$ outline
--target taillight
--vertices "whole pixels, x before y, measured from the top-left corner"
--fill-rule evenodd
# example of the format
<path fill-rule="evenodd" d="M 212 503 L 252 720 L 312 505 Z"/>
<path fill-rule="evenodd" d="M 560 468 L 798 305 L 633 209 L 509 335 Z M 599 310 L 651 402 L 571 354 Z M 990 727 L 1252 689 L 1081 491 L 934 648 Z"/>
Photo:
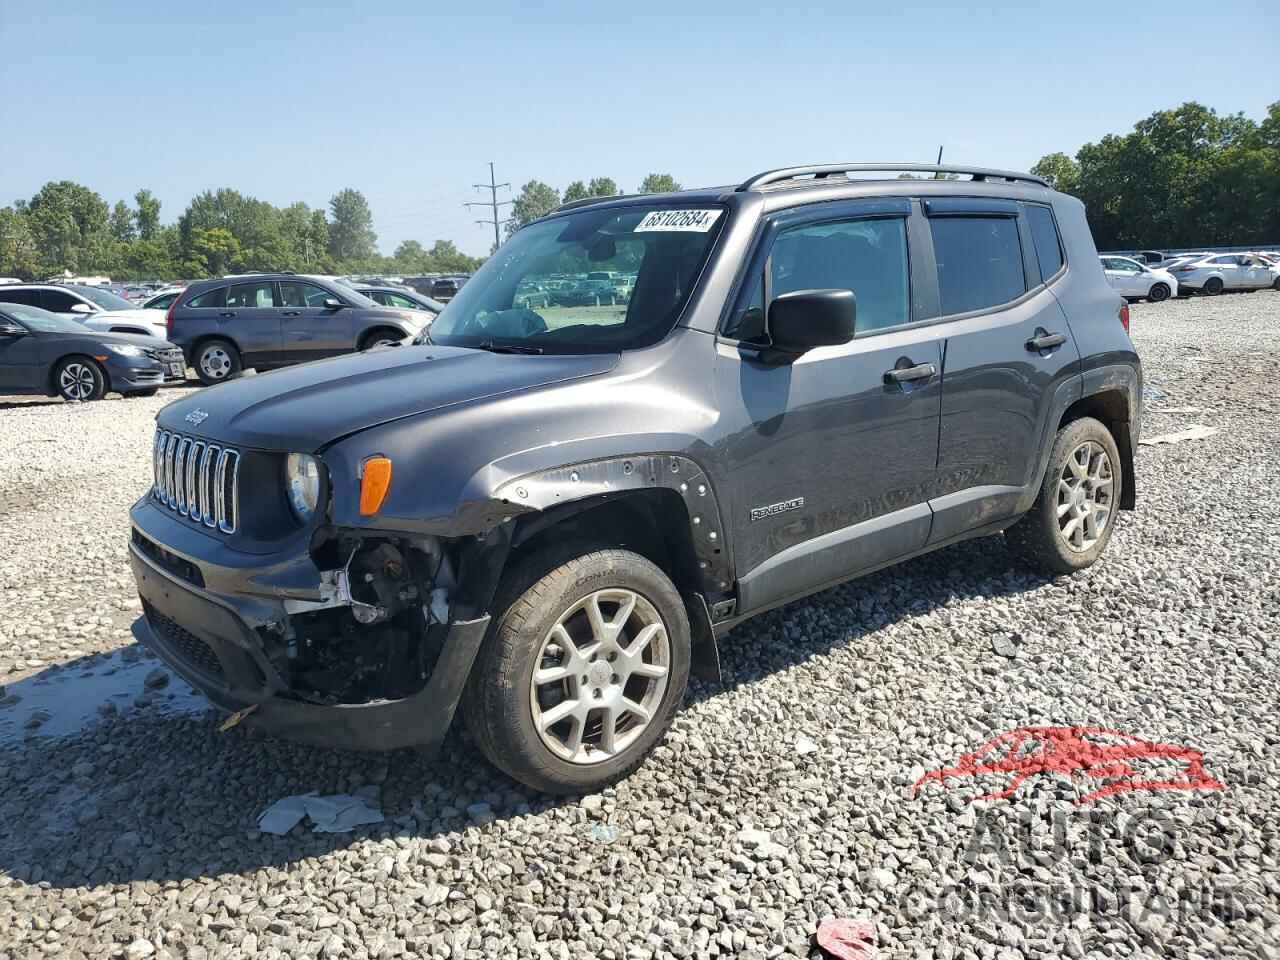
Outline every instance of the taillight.
<path fill-rule="evenodd" d="M 1130 331 L 1130 310 L 1128 302 L 1123 302 L 1119 311 L 1119 319 L 1126 333 Z"/>
<path fill-rule="evenodd" d="M 166 333 L 168 338 L 172 339 L 174 331 L 174 312 L 182 296 L 178 295 L 173 300 L 166 314 Z"/>

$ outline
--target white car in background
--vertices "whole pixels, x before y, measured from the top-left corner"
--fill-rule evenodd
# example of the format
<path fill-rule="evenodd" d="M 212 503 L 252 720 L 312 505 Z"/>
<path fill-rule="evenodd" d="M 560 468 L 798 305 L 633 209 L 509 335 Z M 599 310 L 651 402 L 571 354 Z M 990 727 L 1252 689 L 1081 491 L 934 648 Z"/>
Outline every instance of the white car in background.
<path fill-rule="evenodd" d="M 1173 274 L 1162 268 L 1148 266 L 1128 257 L 1112 256 L 1099 256 L 1106 278 L 1113 288 L 1126 298 L 1140 298 L 1159 303 L 1178 294 L 1179 284 Z"/>
<path fill-rule="evenodd" d="M 1170 271 L 1185 290 L 1196 290 L 1209 295 L 1215 295 L 1227 290 L 1241 291 L 1271 288 L 1280 289 L 1280 271 L 1252 253 L 1235 253 L 1211 255 L 1197 260 L 1187 261 L 1174 265 Z"/>
<path fill-rule="evenodd" d="M 167 311 L 177 297 L 186 288 L 182 286 L 170 286 L 157 291 L 142 303 L 142 309 Z"/>
<path fill-rule="evenodd" d="M 0 301 L 27 304 L 80 322 L 90 329 L 105 332 L 132 333 L 155 337 L 161 340 L 167 340 L 165 315 L 159 311 L 142 309 L 103 288 L 84 285 L 58 284 L 17 284 L 0 286 Z"/>

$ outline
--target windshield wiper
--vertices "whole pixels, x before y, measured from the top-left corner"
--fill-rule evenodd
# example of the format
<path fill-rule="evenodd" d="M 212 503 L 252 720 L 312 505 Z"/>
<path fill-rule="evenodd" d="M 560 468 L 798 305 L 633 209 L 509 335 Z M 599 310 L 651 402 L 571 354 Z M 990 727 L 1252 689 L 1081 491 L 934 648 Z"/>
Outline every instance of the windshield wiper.
<path fill-rule="evenodd" d="M 516 354 L 539 355 L 544 353 L 543 349 L 536 346 L 517 344 L 499 344 L 491 340 L 484 340 L 474 346 L 475 348 L 501 354 Z"/>

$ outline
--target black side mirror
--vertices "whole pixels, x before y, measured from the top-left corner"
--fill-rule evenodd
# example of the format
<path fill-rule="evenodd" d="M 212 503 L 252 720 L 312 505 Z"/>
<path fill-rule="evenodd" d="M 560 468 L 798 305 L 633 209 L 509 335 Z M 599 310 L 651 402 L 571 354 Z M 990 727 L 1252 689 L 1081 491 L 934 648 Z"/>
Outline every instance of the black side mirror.
<path fill-rule="evenodd" d="M 331 297 L 324 298 L 323 305 L 325 309 L 334 310 L 340 309 L 346 305 L 337 298 Z"/>
<path fill-rule="evenodd" d="M 789 362 L 815 347 L 845 344 L 854 337 L 856 326 L 856 297 L 851 289 L 818 289 L 796 291 L 777 297 L 769 306 L 767 324 L 772 346 L 763 353 L 773 362 Z"/>
<path fill-rule="evenodd" d="M 26 334 L 26 330 L 22 326 L 6 321 L 0 320 L 0 337 L 11 338 L 20 337 Z"/>

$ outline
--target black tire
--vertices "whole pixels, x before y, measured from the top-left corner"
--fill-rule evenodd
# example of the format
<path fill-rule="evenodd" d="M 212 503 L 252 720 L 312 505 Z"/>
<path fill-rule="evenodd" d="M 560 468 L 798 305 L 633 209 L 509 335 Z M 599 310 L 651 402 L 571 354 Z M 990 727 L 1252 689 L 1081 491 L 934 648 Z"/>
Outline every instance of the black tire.
<path fill-rule="evenodd" d="M 1056 436 L 1040 491 L 1030 511 L 1005 533 L 1007 540 L 1035 566 L 1050 575 L 1069 574 L 1091 566 L 1105 550 L 1118 521 L 1120 494 L 1124 484 L 1123 465 L 1113 436 L 1101 422 L 1092 418 L 1081 418 L 1062 427 Z M 1110 487 L 1098 486 L 1097 498 L 1105 488 L 1110 511 L 1091 545 L 1082 537 L 1080 546 L 1070 545 L 1062 527 L 1072 521 L 1072 516 L 1059 516 L 1061 501 L 1059 481 L 1069 469 L 1068 460 L 1085 444 L 1091 444 L 1106 454 L 1110 469 Z M 1078 507 L 1068 507 L 1072 511 L 1086 509 L 1083 503 Z M 1096 461 L 1089 456 L 1090 470 Z"/>
<path fill-rule="evenodd" d="M 147 398 L 155 396 L 158 392 L 158 388 L 151 388 L 149 389 L 134 391 L 123 395 L 127 397 Z"/>
<path fill-rule="evenodd" d="M 1171 288 L 1166 284 L 1161 282 L 1153 285 L 1149 291 L 1148 299 L 1152 302 L 1161 302 L 1169 298 L 1171 294 Z"/>
<path fill-rule="evenodd" d="M 1272 285 L 1272 290 L 1280 291 L 1280 277 L 1277 277 L 1274 281 Z"/>
<path fill-rule="evenodd" d="M 494 609 L 499 612 L 476 659 L 463 700 L 463 713 L 469 732 L 491 764 L 533 789 L 553 794 L 582 794 L 596 791 L 631 774 L 664 734 L 683 699 L 689 674 L 691 633 L 686 609 L 677 589 L 660 568 L 638 554 L 618 549 L 595 549 L 581 545 L 568 545 L 530 557 L 504 577 Z M 610 758 L 587 763 L 572 762 L 552 751 L 535 728 L 533 670 L 546 662 L 541 655 L 544 642 L 564 613 L 601 590 L 628 589 L 649 603 L 649 613 L 657 612 L 666 631 L 668 666 L 665 688 L 650 713 L 650 720 L 629 743 Z M 584 686 L 578 686 L 576 672 L 563 697 L 591 704 Z"/>
<path fill-rule="evenodd" d="M 405 334 L 398 330 L 390 328 L 377 328 L 364 334 L 359 342 L 358 350 L 362 352 L 380 345 L 389 345 L 393 343 L 398 343 L 405 338 Z"/>
<path fill-rule="evenodd" d="M 53 384 L 59 395 L 68 402 L 88 402 L 102 399 L 107 391 L 107 377 L 100 365 L 92 358 L 81 356 L 72 356 L 63 359 L 56 366 L 53 376 Z"/>
<path fill-rule="evenodd" d="M 1203 291 L 1206 295 L 1215 296 L 1223 292 L 1224 285 L 1222 279 L 1215 277 L 1211 277 L 1205 283 L 1203 287 Z"/>
<path fill-rule="evenodd" d="M 236 346 L 228 340 L 214 337 L 199 344 L 192 356 L 192 364 L 202 384 L 207 386 L 227 381 L 240 375 L 243 369 L 242 358 Z"/>

